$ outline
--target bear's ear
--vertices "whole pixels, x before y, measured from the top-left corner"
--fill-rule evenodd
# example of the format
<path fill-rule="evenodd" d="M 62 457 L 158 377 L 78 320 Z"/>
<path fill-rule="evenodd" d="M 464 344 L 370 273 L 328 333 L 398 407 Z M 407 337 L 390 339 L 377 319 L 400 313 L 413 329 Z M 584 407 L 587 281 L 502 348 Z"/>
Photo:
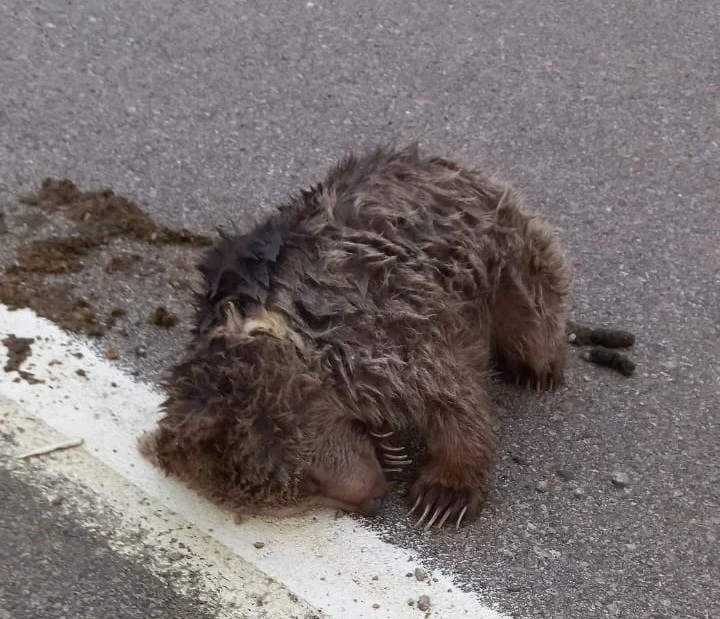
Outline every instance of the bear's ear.
<path fill-rule="evenodd" d="M 266 301 L 270 284 L 271 274 L 283 248 L 285 227 L 282 221 L 272 219 L 246 235 L 221 233 L 221 238 L 217 245 L 207 253 L 198 268 L 202 274 L 205 282 L 205 294 L 203 299 L 207 309 L 216 310 L 217 306 L 227 301 L 232 301 L 244 318 L 249 308 L 263 306 Z M 222 318 L 216 311 L 209 311 L 217 317 Z"/>
<path fill-rule="evenodd" d="M 242 259 L 232 252 L 233 248 L 223 247 L 222 244 L 209 254 L 199 268 L 205 280 L 205 286 L 206 300 L 214 304 L 219 304 L 226 300 L 238 300 L 241 309 L 247 303 L 262 305 L 266 297 L 270 279 L 268 265 L 257 260 L 246 258 Z"/>
<path fill-rule="evenodd" d="M 289 416 L 282 419 L 282 426 L 266 411 L 244 408 L 239 415 L 236 407 L 216 401 L 204 402 L 194 399 L 178 399 L 171 397 L 164 404 L 164 415 L 155 429 L 138 438 L 138 449 L 146 459 L 169 475 L 177 478 L 204 494 L 220 499 L 244 493 L 248 502 L 261 500 L 261 496 L 281 495 L 290 485 L 299 466 L 298 430 L 296 420 Z"/>

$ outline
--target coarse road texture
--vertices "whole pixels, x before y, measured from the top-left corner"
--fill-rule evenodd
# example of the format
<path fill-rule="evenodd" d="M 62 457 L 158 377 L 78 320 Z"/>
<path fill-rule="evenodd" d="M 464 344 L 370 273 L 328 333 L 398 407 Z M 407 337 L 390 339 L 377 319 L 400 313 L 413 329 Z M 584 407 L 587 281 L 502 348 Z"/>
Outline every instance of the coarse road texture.
<path fill-rule="evenodd" d="M 145 619 L 168 617 L 179 619 L 210 619 L 213 615 L 193 600 L 175 594 L 169 586 L 143 565 L 151 557 L 143 557 L 143 561 L 124 557 L 108 546 L 102 535 L 77 525 L 72 516 L 61 512 L 29 486 L 0 468 L 0 486 L 4 492 L 3 525 L 0 529 L 0 545 L 4 558 L 0 566 L 0 578 L 3 584 L 0 596 L 0 617 L 8 619 L 78 617 L 88 618 Z"/>
<path fill-rule="evenodd" d="M 577 360 L 573 349 L 566 387 L 557 395 L 536 396 L 501 387 L 497 398 L 502 423 L 499 458 L 487 507 L 477 522 L 459 532 L 417 533 L 405 522 L 400 490 L 378 519 L 398 544 L 421 550 L 431 563 L 460 575 L 469 588 L 488 592 L 501 608 L 524 617 L 656 617 L 705 619 L 720 616 L 720 421 L 720 214 L 720 5 L 716 0 L 616 2 L 507 0 L 438 2 L 286 1 L 255 3 L 226 0 L 27 2 L 0 0 L 0 198 L 7 212 L 16 213 L 14 197 L 48 175 L 69 177 L 85 186 L 106 185 L 138 201 L 161 222 L 207 233 L 232 218 L 243 225 L 320 171 L 345 149 L 395 137 L 423 137 L 486 160 L 516 179 L 532 204 L 558 222 L 574 272 L 573 317 L 579 321 L 625 326 L 636 333 L 637 375 L 628 379 Z M 144 376 L 152 376 L 180 350 L 178 335 L 153 331 L 144 324 L 133 326 L 127 342 L 101 342 L 130 350 L 142 343 L 148 356 L 131 361 Z M 159 304 L 140 277 L 124 292 L 138 316 Z M 19 499 L 0 502 L 0 518 L 18 525 Z M 112 283 L 100 273 L 88 285 L 100 297 L 111 294 Z M 615 473 L 627 474 L 627 484 L 612 484 Z M 37 580 L 54 578 L 38 564 Z"/>

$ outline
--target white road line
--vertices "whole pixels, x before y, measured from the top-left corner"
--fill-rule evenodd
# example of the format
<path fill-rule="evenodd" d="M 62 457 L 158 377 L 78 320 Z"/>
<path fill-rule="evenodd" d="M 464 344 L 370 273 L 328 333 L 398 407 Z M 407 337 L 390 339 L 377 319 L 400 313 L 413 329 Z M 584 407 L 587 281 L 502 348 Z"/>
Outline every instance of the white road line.
<path fill-rule="evenodd" d="M 13 475 L 35 488 L 48 500 L 48 511 L 63 510 L 89 530 L 102 534 L 102 542 L 107 544 L 119 555 L 147 569 L 188 599 L 203 602 L 207 612 L 216 619 L 328 619 L 319 610 L 290 592 L 284 586 L 238 556 L 179 515 L 162 508 L 138 488 L 83 449 L 75 449 L 19 463 L 12 452 L 36 444 L 49 444 L 58 440 L 57 432 L 40 420 L 26 414 L 21 405 L 0 395 L 0 427 L 17 445 L 0 441 L 0 459 Z"/>
<path fill-rule="evenodd" d="M 450 576 L 434 570 L 431 578 L 421 583 L 404 575 L 421 562 L 407 551 L 381 541 L 376 534 L 349 518 L 336 519 L 326 512 L 290 519 L 249 518 L 238 524 L 233 518 L 164 475 L 141 457 L 136 450 L 136 438 L 154 423 L 163 395 L 152 386 L 139 382 L 97 354 L 90 346 L 60 330 L 57 326 L 26 310 L 10 311 L 0 304 L 0 340 L 9 334 L 35 338 L 31 356 L 21 367 L 45 383 L 13 382 L 14 373 L 0 373 L 0 394 L 16 402 L 24 412 L 39 419 L 68 438 L 83 438 L 86 450 L 166 508 L 180 515 L 244 560 L 287 587 L 290 591 L 330 616 L 345 619 L 363 618 L 414 619 L 424 616 L 443 618 L 503 619 L 499 613 L 483 604 L 476 596 L 458 589 Z M 433 607 L 427 616 L 408 604 L 408 598 L 417 600 L 420 595 L 429 595 Z M 0 365 L 5 363 L 6 348 L 0 345 Z M 266 545 L 260 550 L 253 545 L 260 540 Z M 28 450 L 43 445 L 24 445 Z"/>

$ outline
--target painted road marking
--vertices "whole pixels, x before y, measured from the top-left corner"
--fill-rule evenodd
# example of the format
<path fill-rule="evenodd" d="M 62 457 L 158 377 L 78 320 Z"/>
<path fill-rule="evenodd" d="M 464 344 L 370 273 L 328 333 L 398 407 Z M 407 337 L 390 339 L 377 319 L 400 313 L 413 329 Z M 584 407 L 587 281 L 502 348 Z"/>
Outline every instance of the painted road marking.
<path fill-rule="evenodd" d="M 330 616 L 339 618 L 414 619 L 424 615 L 407 602 L 428 594 L 432 604 L 429 616 L 446 618 L 503 619 L 503 615 L 482 603 L 476 595 L 458 589 L 450 575 L 433 570 L 433 579 L 420 582 L 405 577 L 411 566 L 421 565 L 421 560 L 410 552 L 382 541 L 376 534 L 350 518 L 335 519 L 328 511 L 291 519 L 248 518 L 238 525 L 230 515 L 205 501 L 179 483 L 169 479 L 140 456 L 136 448 L 137 436 L 154 425 L 163 396 L 155 387 L 138 381 L 99 355 L 90 346 L 27 310 L 8 311 L 6 306 L 0 305 L 0 336 L 35 337 L 31 355 L 21 367 L 45 383 L 14 382 L 9 374 L 0 375 L 0 394 L 18 404 L 25 415 L 30 414 L 68 438 L 84 438 L 81 447 L 167 509 L 183 517 L 246 562 L 286 586 L 293 593 Z M 0 346 L 0 363 L 4 363 L 5 347 Z M 253 544 L 262 540 L 265 546 L 258 550 Z M 42 445 L 24 445 L 28 450 Z"/>
<path fill-rule="evenodd" d="M 84 450 L 76 449 L 20 463 L 12 453 L 31 445 L 43 445 L 58 441 L 61 437 L 40 420 L 28 415 L 21 404 L 0 395 L 0 427 L 17 445 L 0 441 L 0 457 L 12 474 L 39 491 L 47 498 L 49 510 L 63 509 L 90 530 L 101 532 L 104 541 L 118 554 L 148 569 L 182 595 L 204 603 L 215 619 L 327 619 L 325 615 L 225 547 L 180 516 L 160 506 L 135 486 Z"/>

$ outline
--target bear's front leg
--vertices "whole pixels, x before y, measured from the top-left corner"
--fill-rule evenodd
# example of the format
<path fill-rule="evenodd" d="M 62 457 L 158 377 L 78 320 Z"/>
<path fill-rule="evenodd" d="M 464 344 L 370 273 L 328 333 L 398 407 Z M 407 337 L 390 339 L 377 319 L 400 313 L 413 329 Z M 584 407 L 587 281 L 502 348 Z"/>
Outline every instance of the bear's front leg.
<path fill-rule="evenodd" d="M 426 436 L 430 457 L 411 490 L 412 507 L 408 515 L 416 514 L 418 518 L 415 527 L 423 525 L 425 530 L 436 524 L 439 529 L 448 522 L 459 528 L 462 522 L 471 520 L 476 516 L 487 494 L 486 479 L 494 454 L 495 441 L 490 422 L 488 397 L 484 389 L 476 383 L 470 391 L 459 398 L 451 397 L 444 401 L 437 401 L 428 407 L 427 432 Z"/>

